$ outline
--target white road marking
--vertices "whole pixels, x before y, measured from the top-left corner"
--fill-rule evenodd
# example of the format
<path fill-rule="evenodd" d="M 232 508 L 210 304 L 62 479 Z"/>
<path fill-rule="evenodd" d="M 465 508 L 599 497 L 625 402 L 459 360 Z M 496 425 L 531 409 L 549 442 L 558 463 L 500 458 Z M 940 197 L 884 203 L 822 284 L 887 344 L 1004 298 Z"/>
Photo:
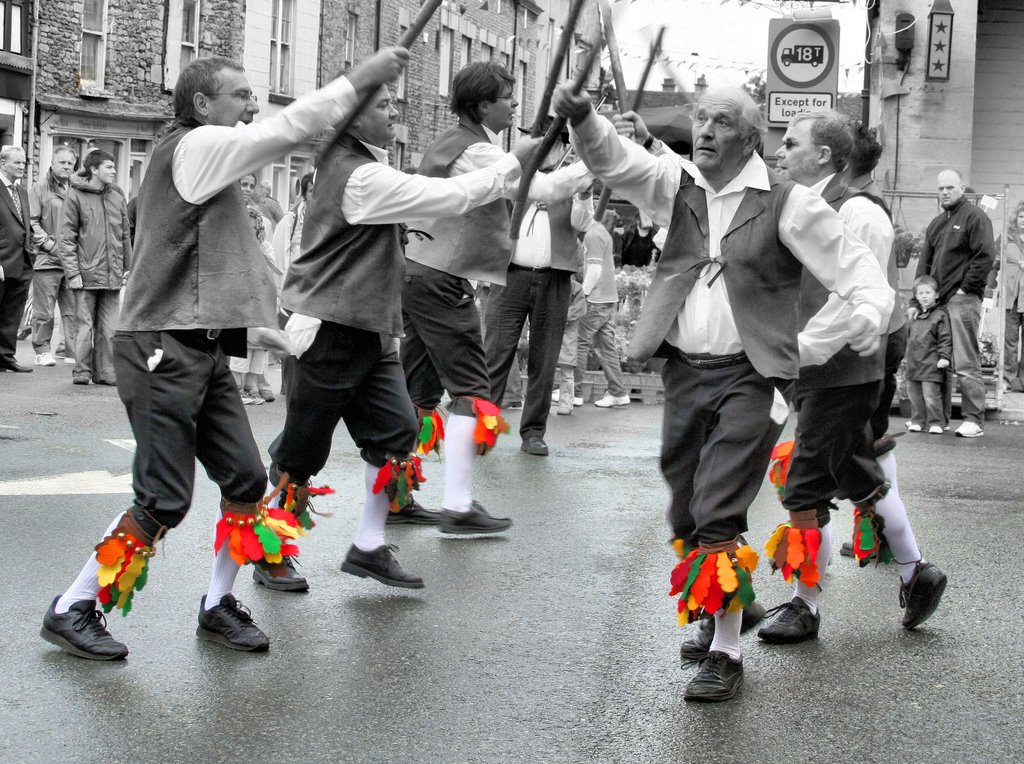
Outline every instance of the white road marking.
<path fill-rule="evenodd" d="M 99 470 L 19 480 L 0 482 L 0 495 L 33 495 L 37 496 L 52 495 L 84 495 L 133 493 L 131 473 L 116 476 L 108 471 Z"/>
<path fill-rule="evenodd" d="M 115 446 L 126 450 L 130 452 L 135 452 L 136 444 L 133 439 L 105 439 L 105 442 Z"/>

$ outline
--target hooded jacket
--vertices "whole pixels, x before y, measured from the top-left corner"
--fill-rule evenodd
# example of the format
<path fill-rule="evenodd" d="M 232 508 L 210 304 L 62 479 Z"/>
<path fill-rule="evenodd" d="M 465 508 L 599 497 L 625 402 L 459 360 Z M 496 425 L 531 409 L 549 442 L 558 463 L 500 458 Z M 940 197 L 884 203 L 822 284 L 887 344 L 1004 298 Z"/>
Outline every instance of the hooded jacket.
<path fill-rule="evenodd" d="M 34 270 L 61 269 L 59 254 L 58 239 L 61 225 L 63 221 L 63 202 L 70 187 L 60 183 L 54 178 L 52 169 L 48 169 L 45 175 L 29 189 L 28 194 L 30 205 L 30 219 L 33 236 L 46 238 L 37 248 Z"/>
<path fill-rule="evenodd" d="M 82 277 L 83 288 L 97 290 L 116 290 L 122 287 L 124 277 L 130 267 L 132 249 L 126 201 L 121 191 L 111 184 L 99 191 L 72 178 L 72 186 L 63 204 L 63 216 L 58 247 L 61 264 L 67 278 Z"/>

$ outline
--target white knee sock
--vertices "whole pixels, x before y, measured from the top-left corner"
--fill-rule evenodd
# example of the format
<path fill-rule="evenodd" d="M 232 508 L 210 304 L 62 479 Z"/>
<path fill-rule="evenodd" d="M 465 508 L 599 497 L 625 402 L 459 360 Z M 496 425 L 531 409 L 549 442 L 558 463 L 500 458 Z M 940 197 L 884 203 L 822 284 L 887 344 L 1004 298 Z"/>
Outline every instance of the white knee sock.
<path fill-rule="evenodd" d="M 93 552 L 72 585 L 64 592 L 55 605 L 55 611 L 58 615 L 67 613 L 71 606 L 81 601 L 95 600 L 100 589 L 98 578 L 99 565 L 94 551 Z M 104 538 L 114 530 L 123 517 L 125 513 L 120 513 L 108 527 L 101 538 Z"/>
<path fill-rule="evenodd" d="M 831 554 L 831 548 L 833 541 L 833 527 L 831 521 L 820 529 L 821 535 L 821 542 L 817 558 L 817 563 L 819 574 L 819 584 L 811 587 L 797 581 L 793 597 L 799 597 L 808 605 L 812 613 L 817 613 L 817 605 L 820 592 L 818 587 L 827 569 Z"/>
<path fill-rule="evenodd" d="M 215 557 L 209 587 L 205 602 L 205 610 L 209 610 L 219 605 L 223 596 L 232 593 L 234 583 L 240 568 L 231 556 L 228 544 L 226 540 Z M 218 515 L 217 519 L 218 523 L 220 519 Z"/>
<path fill-rule="evenodd" d="M 372 490 L 379 469 L 367 463 L 365 469 L 365 502 L 354 542 L 355 546 L 365 552 L 372 552 L 385 545 L 385 527 L 389 509 L 387 496 L 382 492 L 374 494 Z"/>
<path fill-rule="evenodd" d="M 742 619 L 742 611 L 727 613 L 723 609 L 715 613 L 715 632 L 709 651 L 717 651 L 725 653 L 735 660 L 740 660 L 742 656 L 740 645 L 740 634 Z"/>
<path fill-rule="evenodd" d="M 445 427 L 444 460 L 444 480 L 442 506 L 444 510 L 461 514 L 469 512 L 472 501 L 472 486 L 473 468 L 477 453 L 477 445 L 473 439 L 477 421 L 475 417 L 451 414 Z"/>
<path fill-rule="evenodd" d="M 876 502 L 876 511 L 884 520 L 884 533 L 897 564 L 902 583 L 909 583 L 912 577 L 918 561 L 924 562 L 908 517 L 905 505 L 899 495 L 897 478 L 898 470 L 894 453 L 891 451 L 877 458 L 890 487 L 888 494 Z"/>

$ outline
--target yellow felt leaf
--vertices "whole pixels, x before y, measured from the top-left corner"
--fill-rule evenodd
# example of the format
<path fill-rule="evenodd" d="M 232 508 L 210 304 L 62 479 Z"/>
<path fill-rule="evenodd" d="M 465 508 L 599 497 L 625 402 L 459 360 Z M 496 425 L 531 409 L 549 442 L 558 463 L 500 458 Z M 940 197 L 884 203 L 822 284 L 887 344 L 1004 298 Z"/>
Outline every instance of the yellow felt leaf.
<path fill-rule="evenodd" d="M 753 572 L 759 561 L 759 556 L 749 545 L 745 545 L 738 548 L 735 553 L 737 560 L 742 568 L 749 572 Z"/>
<path fill-rule="evenodd" d="M 263 522 L 263 524 L 281 538 L 296 539 L 305 532 L 299 526 L 292 526 L 285 522 L 268 516 Z"/>
<path fill-rule="evenodd" d="M 146 563 L 146 559 L 142 554 L 136 553 L 124 570 L 118 583 L 119 590 L 124 591 L 128 591 L 132 589 L 136 580 L 141 573 Z"/>
<path fill-rule="evenodd" d="M 686 626 L 689 622 L 689 611 L 683 611 L 677 613 L 677 620 L 679 626 Z"/>
<path fill-rule="evenodd" d="M 731 613 L 740 612 L 743 608 L 742 602 L 739 597 L 733 597 L 726 609 L 726 612 Z"/>
<path fill-rule="evenodd" d="M 132 594 L 132 590 L 130 587 L 123 590 L 119 590 L 119 596 L 116 605 L 117 609 L 123 609 Z"/>
<path fill-rule="evenodd" d="M 785 523 L 777 527 L 767 542 L 765 546 L 766 553 L 771 557 L 774 557 L 776 550 L 784 535 L 789 525 Z"/>
<path fill-rule="evenodd" d="M 673 548 L 675 552 L 680 559 L 684 559 L 684 543 L 682 539 L 677 538 L 673 542 Z"/>
<path fill-rule="evenodd" d="M 101 587 L 109 586 L 114 583 L 117 573 L 120 568 L 120 564 L 115 565 L 100 565 L 98 572 L 98 581 Z"/>
<path fill-rule="evenodd" d="M 495 429 L 498 423 L 498 417 L 491 415 L 486 416 L 482 416 L 481 419 L 482 422 L 487 429 L 491 430 Z"/>
<path fill-rule="evenodd" d="M 717 565 L 718 581 L 720 586 L 724 592 L 729 593 L 736 591 L 739 584 L 731 559 L 727 553 L 719 553 L 717 556 Z"/>
<path fill-rule="evenodd" d="M 264 552 L 264 560 L 268 563 L 273 564 L 277 564 L 281 563 L 283 559 L 283 555 L 279 553 L 273 553 L 273 554 Z"/>

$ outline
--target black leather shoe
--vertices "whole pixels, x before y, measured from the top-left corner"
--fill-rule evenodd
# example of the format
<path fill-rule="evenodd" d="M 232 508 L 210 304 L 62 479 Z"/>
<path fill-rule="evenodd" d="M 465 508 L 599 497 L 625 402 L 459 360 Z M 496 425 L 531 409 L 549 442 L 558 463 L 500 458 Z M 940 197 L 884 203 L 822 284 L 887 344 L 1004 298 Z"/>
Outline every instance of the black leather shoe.
<path fill-rule="evenodd" d="M 391 550 L 398 548 L 391 545 L 385 545 L 372 552 L 364 552 L 352 544 L 341 567 L 341 571 L 361 577 L 370 577 L 386 585 L 403 588 L 424 588 L 423 578 L 404 572 Z"/>
<path fill-rule="evenodd" d="M 711 617 L 700 621 L 695 635 L 681 645 L 680 652 L 681 662 L 686 663 L 701 661 L 708 654 L 715 632 L 715 619 Z M 766 614 L 764 607 L 756 601 L 742 611 L 741 633 L 745 633 L 762 622 Z"/>
<path fill-rule="evenodd" d="M 387 519 L 387 524 L 405 524 L 428 525 L 437 525 L 440 520 L 440 512 L 428 509 L 419 504 L 415 498 L 410 498 L 410 502 L 397 512 L 389 512 Z"/>
<path fill-rule="evenodd" d="M 205 595 L 201 600 L 201 607 L 198 619 L 197 636 L 221 644 L 235 650 L 253 652 L 263 652 L 269 650 L 269 640 L 254 622 L 248 609 L 243 607 L 232 594 L 225 594 L 221 599 L 220 604 L 207 611 L 205 607 Z"/>
<path fill-rule="evenodd" d="M 29 373 L 33 372 L 33 368 L 21 364 L 16 361 L 11 361 L 0 365 L 0 371 L 4 372 L 23 373 Z"/>
<path fill-rule="evenodd" d="M 723 652 L 711 651 L 701 662 L 699 671 L 686 687 L 684 699 L 688 701 L 705 702 L 720 702 L 733 698 L 743 682 L 743 672 L 742 661 L 734 660 Z"/>
<path fill-rule="evenodd" d="M 521 446 L 521 450 L 529 454 L 537 456 L 548 456 L 549 450 L 543 439 L 537 436 L 525 438 Z"/>
<path fill-rule="evenodd" d="M 790 644 L 797 643 L 810 639 L 817 638 L 820 624 L 820 614 L 812 613 L 808 605 L 800 597 L 795 597 L 790 601 L 771 610 L 778 613 L 775 620 L 758 631 L 757 635 L 761 640 L 775 644 Z"/>
<path fill-rule="evenodd" d="M 253 566 L 253 581 L 271 590 L 293 592 L 303 592 L 309 589 L 308 581 L 295 570 L 293 557 L 285 556 L 281 564 L 266 568 L 259 565 Z"/>
<path fill-rule="evenodd" d="M 442 509 L 439 526 L 442 533 L 455 534 L 480 534 L 501 532 L 512 526 L 512 519 L 492 517 L 478 502 L 473 501 L 469 513 L 457 513 Z"/>
<path fill-rule="evenodd" d="M 911 630 L 923 623 L 934 613 L 938 606 L 947 584 L 947 578 L 936 565 L 929 563 L 919 564 L 909 584 L 900 586 L 900 605 L 905 608 L 902 623 L 904 629 Z"/>
<path fill-rule="evenodd" d="M 54 611 L 59 595 L 53 601 L 44 618 L 40 634 L 42 638 L 71 654 L 86 659 L 107 661 L 124 659 L 128 654 L 128 648 L 122 643 L 115 640 L 107 630 L 105 617 L 101 611 L 97 610 L 95 600 L 81 601 L 72 605 L 66 614 L 58 614 Z"/>

